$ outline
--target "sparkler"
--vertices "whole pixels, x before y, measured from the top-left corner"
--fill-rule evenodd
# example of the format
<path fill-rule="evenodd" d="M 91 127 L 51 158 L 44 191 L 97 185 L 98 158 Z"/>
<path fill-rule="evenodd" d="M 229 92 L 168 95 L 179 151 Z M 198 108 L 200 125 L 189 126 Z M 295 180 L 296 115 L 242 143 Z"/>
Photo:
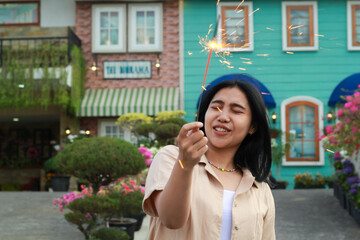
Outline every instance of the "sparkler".
<path fill-rule="evenodd" d="M 204 47 L 201 52 L 209 50 L 208 58 L 205 70 L 201 93 L 198 105 L 197 113 L 198 113 L 200 108 L 203 95 L 203 92 L 206 91 L 205 84 L 207 76 L 209 66 L 212 54 L 214 50 L 220 47 L 224 48 L 231 47 L 231 43 L 227 43 L 224 41 L 222 46 L 218 45 L 215 40 L 217 34 L 218 28 L 218 24 L 220 20 L 220 15 L 216 23 L 213 34 L 213 38 L 209 42 L 210 38 L 207 35 L 204 39 L 199 36 L 200 41 L 198 42 Z M 231 69 L 235 68 L 230 62 L 226 60 L 226 56 L 230 56 L 231 54 L 230 52 L 220 51 L 216 51 L 215 54 L 224 60 L 219 60 L 223 65 L 224 63 L 227 68 Z M 242 0 L 237 6 L 234 10 L 235 13 L 238 13 L 244 10 L 241 7 L 245 0 Z M 245 64 L 250 65 L 254 63 L 248 58 L 241 58 L 239 59 L 248 60 L 241 63 Z M 256 12 L 260 10 L 260 8 L 256 9 L 247 15 L 250 16 Z M 211 28 L 213 24 L 210 24 L 208 34 L 209 35 L 213 29 Z M 237 25 L 246 19 L 244 16 L 242 19 L 235 24 Z M 232 31 L 234 32 L 226 35 L 232 36 L 236 34 L 236 31 Z M 250 43 L 246 43 L 240 47 L 248 47 Z M 245 71 L 247 68 L 237 67 L 240 70 Z M 269 57 L 269 54 L 260 54 L 264 57 Z M 232 19 L 229 17 L 225 19 L 225 22 Z M 240 36 L 233 36 L 234 40 Z M 196 121 L 198 121 L 198 114 L 196 115 Z M 220 0 L 218 0 L 217 5 L 219 4 Z M 270 31 L 274 29 L 268 28 Z M 243 13 L 246 14 L 248 13 Z"/>
<path fill-rule="evenodd" d="M 206 92 L 205 84 L 207 75 L 210 62 L 213 49 L 219 48 L 220 46 L 215 41 L 218 25 L 219 19 L 219 17 L 216 23 L 213 37 L 211 42 L 209 45 L 210 49 L 209 53 L 206 67 L 203 81 L 202 88 L 202 89 L 199 102 L 198 109 L 197 113 L 198 113 L 200 108 L 201 104 L 202 97 L 204 89 Z M 196 116 L 196 121 L 198 121 L 198 114 Z"/>

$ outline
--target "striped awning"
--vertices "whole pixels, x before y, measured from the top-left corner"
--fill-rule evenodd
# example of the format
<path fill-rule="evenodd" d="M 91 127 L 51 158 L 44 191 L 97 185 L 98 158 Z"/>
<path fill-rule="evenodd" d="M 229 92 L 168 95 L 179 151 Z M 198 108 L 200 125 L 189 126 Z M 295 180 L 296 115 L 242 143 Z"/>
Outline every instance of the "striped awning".
<path fill-rule="evenodd" d="M 128 113 L 143 113 L 147 115 L 155 115 L 159 112 L 164 111 L 168 111 L 179 110 L 179 88 L 124 88 L 120 89 L 89 89 L 85 90 L 85 94 L 78 114 L 79 117 L 95 117 L 110 116 L 116 117 Z"/>

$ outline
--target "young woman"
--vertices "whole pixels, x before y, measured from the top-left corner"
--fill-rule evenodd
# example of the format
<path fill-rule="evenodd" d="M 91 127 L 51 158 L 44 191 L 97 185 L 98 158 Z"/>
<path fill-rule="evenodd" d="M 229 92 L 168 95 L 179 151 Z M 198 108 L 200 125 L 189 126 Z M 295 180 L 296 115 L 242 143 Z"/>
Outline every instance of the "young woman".
<path fill-rule="evenodd" d="M 210 87 L 203 94 L 200 107 L 198 113 L 199 121 L 185 124 L 180 131 L 178 137 L 178 146 L 166 146 L 157 154 L 149 170 L 145 188 L 145 194 L 143 204 L 144 211 L 151 216 L 150 225 L 149 239 L 174 240 L 213 240 L 228 240 L 232 239 L 251 240 L 275 239 L 275 208 L 272 193 L 266 181 L 271 165 L 271 151 L 268 119 L 262 97 L 255 87 L 249 83 L 237 80 L 227 80 Z"/>

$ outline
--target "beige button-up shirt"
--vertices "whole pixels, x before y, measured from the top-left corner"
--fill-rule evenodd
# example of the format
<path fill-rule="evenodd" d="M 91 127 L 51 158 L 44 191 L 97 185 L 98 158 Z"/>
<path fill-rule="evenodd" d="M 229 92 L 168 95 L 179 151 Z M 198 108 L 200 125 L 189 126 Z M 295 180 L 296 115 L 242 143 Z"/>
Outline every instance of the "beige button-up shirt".
<path fill-rule="evenodd" d="M 206 159 L 205 155 L 201 158 L 200 162 L 194 167 L 192 181 L 191 192 L 190 215 L 188 220 L 184 226 L 178 229 L 169 229 L 162 224 L 159 218 L 154 204 L 149 197 L 155 191 L 164 189 L 172 172 L 174 164 L 178 164 L 177 158 L 179 149 L 175 146 L 166 146 L 156 155 L 149 170 L 145 188 L 145 194 L 143 202 L 143 209 L 151 217 L 150 224 L 149 239 L 170 240 L 220 240 L 221 229 L 222 225 L 223 201 L 223 188 L 219 179 Z M 243 177 L 235 193 L 232 209 L 232 240 L 275 240 L 275 209 L 273 197 L 270 189 L 267 183 L 261 182 L 257 182 L 249 170 L 243 168 Z"/>

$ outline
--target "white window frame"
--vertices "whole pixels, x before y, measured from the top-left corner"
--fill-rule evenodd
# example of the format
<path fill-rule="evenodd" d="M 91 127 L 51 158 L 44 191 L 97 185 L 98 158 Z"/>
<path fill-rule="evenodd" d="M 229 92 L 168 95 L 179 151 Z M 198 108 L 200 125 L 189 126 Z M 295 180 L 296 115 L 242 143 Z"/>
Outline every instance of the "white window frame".
<path fill-rule="evenodd" d="M 352 6 L 355 5 L 360 5 L 360 1 L 348 1 L 347 4 L 347 31 L 348 49 L 350 51 L 360 51 L 360 46 L 354 46 L 353 43 L 353 27 L 352 29 L 353 24 L 352 13 Z"/>
<path fill-rule="evenodd" d="M 128 42 L 129 52 L 159 52 L 163 51 L 163 8 L 161 3 L 154 3 L 150 4 L 129 4 L 128 18 L 129 26 L 128 30 L 129 32 L 128 36 L 129 36 Z M 136 11 L 155 11 L 155 35 L 154 44 L 149 45 L 139 44 L 136 43 Z"/>
<path fill-rule="evenodd" d="M 253 38 L 254 33 L 253 14 L 251 14 L 253 11 L 253 2 L 249 1 L 241 3 L 241 6 L 245 6 L 248 7 L 248 44 L 249 42 L 248 47 L 221 47 L 216 50 L 220 51 L 241 52 L 249 52 L 254 50 L 254 36 Z M 222 7 L 227 6 L 233 6 L 237 7 L 239 4 L 239 2 L 220 2 L 217 7 L 217 19 L 219 19 L 217 33 L 217 43 L 222 46 L 222 31 L 223 27 L 222 26 L 221 15 Z"/>
<path fill-rule="evenodd" d="M 111 127 L 117 126 L 120 130 L 121 127 L 120 126 L 116 124 L 116 119 L 111 119 L 113 120 L 107 119 L 105 120 L 99 120 L 98 123 L 98 136 L 106 136 L 106 127 L 110 126 Z M 131 129 L 125 129 L 121 130 L 124 132 L 124 138 L 120 138 L 118 139 L 122 139 L 132 143 L 135 144 L 137 143 L 137 139 L 133 138 L 131 138 L 132 134 L 133 133 L 129 130 Z"/>
<path fill-rule="evenodd" d="M 324 125 L 323 117 L 324 109 L 323 103 L 319 100 L 313 97 L 307 96 L 294 96 L 296 97 L 292 97 L 285 100 L 281 103 L 281 128 L 282 132 L 286 132 L 286 106 L 291 103 L 299 101 L 307 101 L 317 105 L 318 107 L 318 115 L 319 123 L 318 129 L 321 130 L 323 129 Z M 319 146 L 319 161 L 287 161 L 286 156 L 283 156 L 282 162 L 282 166 L 325 166 L 324 149 L 320 141 L 318 142 Z M 282 135 L 282 143 L 286 142 L 286 135 L 285 133 L 283 137 Z"/>
<path fill-rule="evenodd" d="M 126 52 L 126 4 L 93 4 L 92 7 L 92 53 L 115 53 Z M 115 11 L 119 13 L 119 30 L 118 28 L 119 34 L 119 45 L 112 45 L 104 46 L 100 45 L 100 11 Z"/>
<path fill-rule="evenodd" d="M 283 51 L 316 51 L 319 49 L 318 36 L 318 13 L 317 2 L 315 1 L 283 1 L 282 4 L 282 45 Z M 287 6 L 305 6 L 310 5 L 312 5 L 313 9 L 313 36 L 314 42 L 313 46 L 288 46 L 287 37 Z"/>

